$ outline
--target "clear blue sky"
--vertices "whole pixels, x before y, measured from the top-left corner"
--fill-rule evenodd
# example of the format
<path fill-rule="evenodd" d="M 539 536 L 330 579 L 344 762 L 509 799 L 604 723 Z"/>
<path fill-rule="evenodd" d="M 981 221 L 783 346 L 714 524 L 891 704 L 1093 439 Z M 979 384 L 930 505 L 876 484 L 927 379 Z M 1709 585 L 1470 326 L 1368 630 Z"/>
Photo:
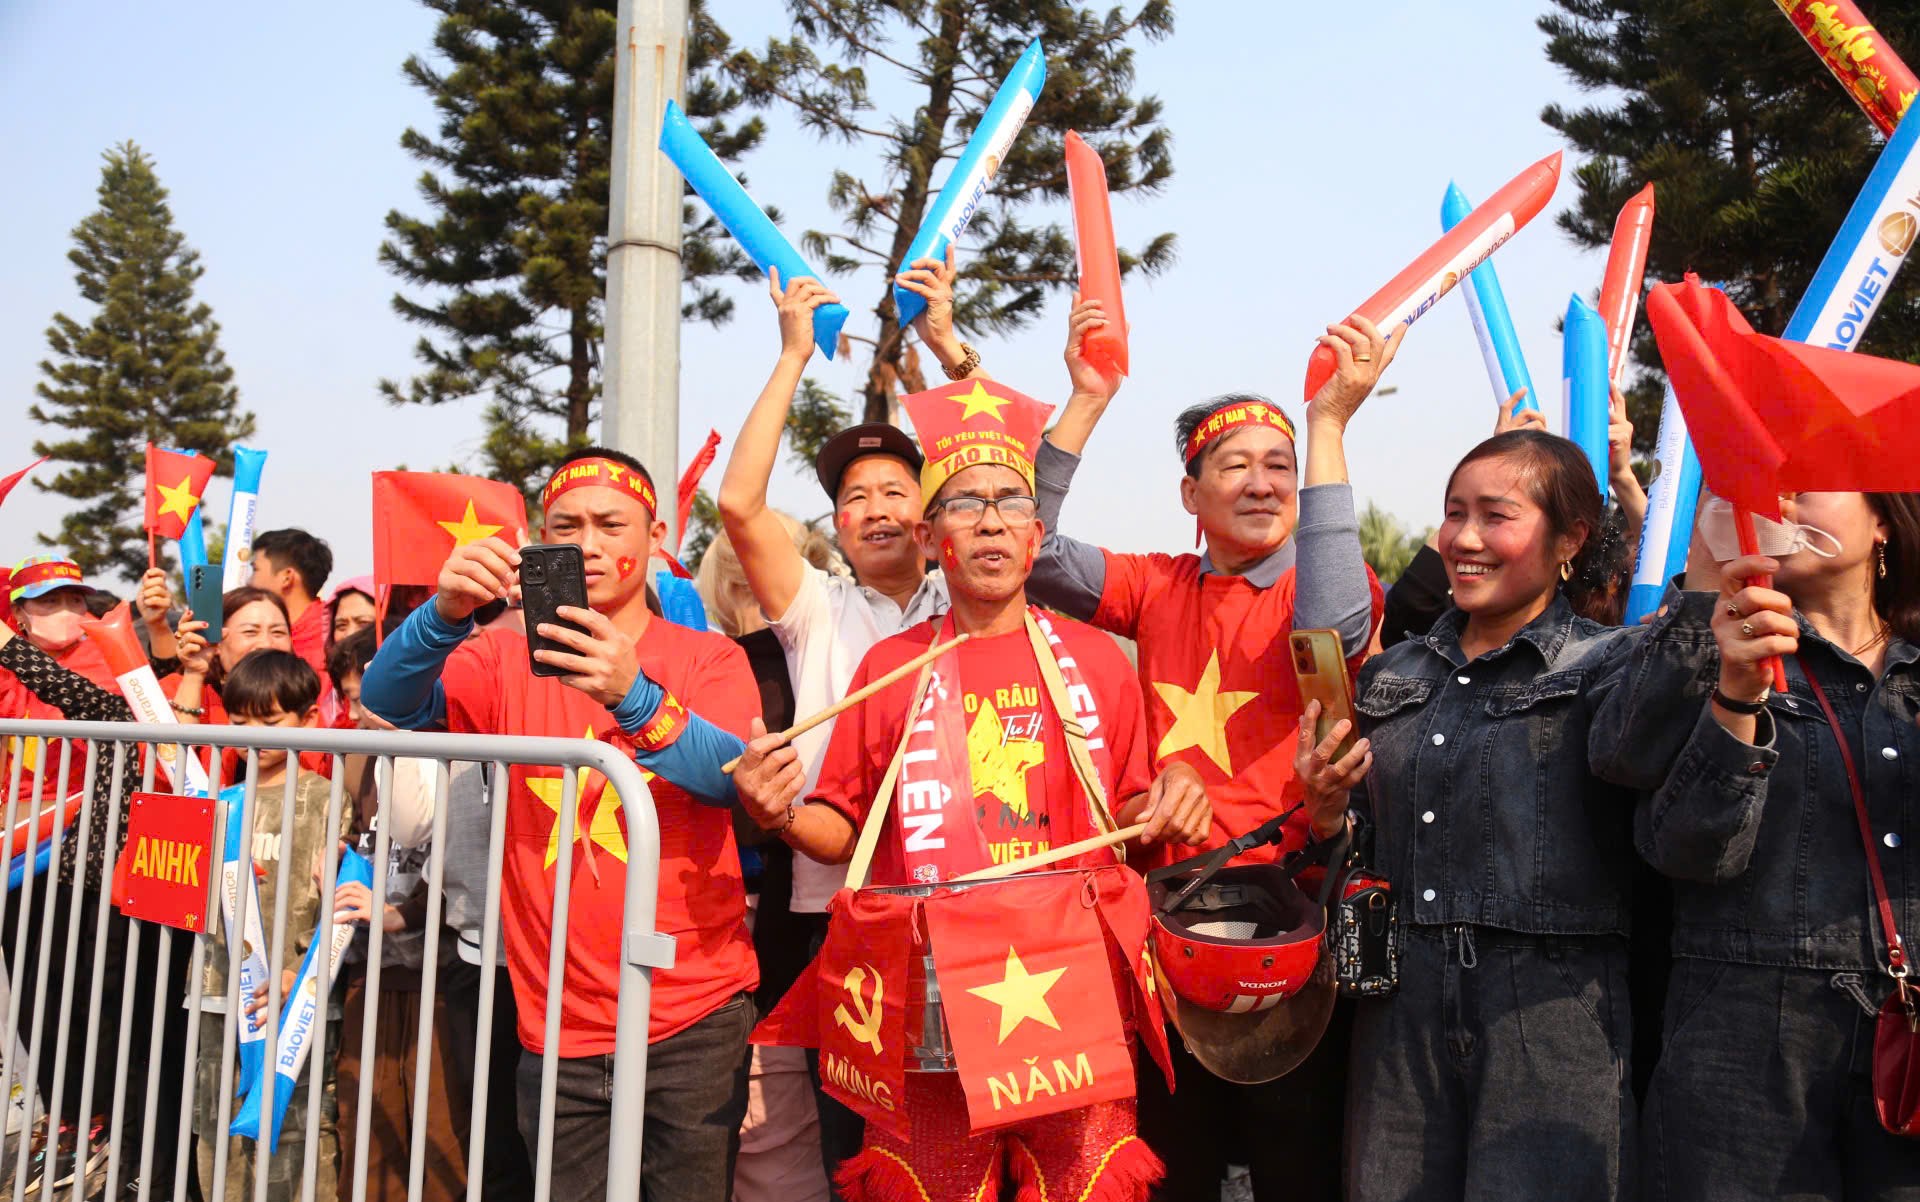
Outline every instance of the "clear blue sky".
<path fill-rule="evenodd" d="M 0 471 L 24 464 L 39 429 L 27 419 L 50 316 L 60 310 L 85 321 L 66 258 L 71 227 L 94 206 L 101 151 L 131 137 L 154 157 L 177 221 L 207 268 L 199 290 L 223 326 L 222 341 L 270 458 L 263 487 L 262 523 L 306 526 L 334 543 L 340 577 L 370 570 L 369 471 L 399 466 L 431 469 L 473 454 L 481 406 L 392 409 L 374 391 L 378 378 L 410 374 L 415 333 L 390 310 L 395 284 L 375 259 L 389 209 L 422 212 L 413 185 L 421 169 L 397 147 L 403 128 L 432 125 L 429 103 L 400 78 L 400 62 L 430 45 L 433 13 L 403 0 L 352 0 L 325 6 L 0 0 L 0 156 L 9 178 L 1 224 Z M 1436 236 L 1439 200 L 1450 177 L 1478 199 L 1559 144 L 1537 117 L 1544 104 L 1582 100 L 1543 55 L 1539 0 L 1381 1 L 1359 22 L 1303 20 L 1300 7 L 1185 0 L 1174 37 L 1139 54 L 1139 88 L 1161 96 L 1175 140 L 1175 178 L 1162 197 L 1116 205 L 1123 244 L 1169 229 L 1181 236 L 1178 266 L 1127 293 L 1134 372 L 1096 437 L 1063 522 L 1071 532 L 1122 549 L 1182 549 L 1193 528 L 1178 506 L 1170 419 L 1187 402 L 1232 389 L 1268 392 L 1298 416 L 1306 356 L 1320 327 L 1345 315 Z M 1491 425 L 1494 405 L 1462 302 L 1451 297 L 1414 327 L 1387 381 L 1398 393 L 1372 400 L 1355 421 L 1348 446 L 1355 488 L 1418 527 L 1436 522 L 1446 471 Z M 690 455 L 712 424 L 730 441 L 779 349 L 765 291 L 739 284 L 735 321 L 718 330 L 690 326 L 682 338 L 682 449 Z M 1536 383 L 1557 424 L 1560 345 L 1554 326 L 1572 290 L 1597 290 L 1604 253 L 1576 251 L 1550 220 L 1574 198 L 1566 176 L 1553 207 L 1496 256 Z M 758 197 L 783 209 L 791 231 L 825 223 L 829 171 L 867 165 L 774 117 L 770 142 L 744 164 Z M 1064 399 L 1064 304 L 1056 303 L 1038 326 L 981 348 L 996 376 L 1036 396 Z M 32 532 L 56 527 L 65 500 L 23 486 L 0 519 L 0 560 L 33 553 Z M 714 12 L 738 41 L 757 44 L 774 31 L 784 7 L 769 0 L 713 0 Z M 777 479 L 773 499 L 805 517 L 826 507 L 809 474 Z M 868 321 L 884 280 L 836 281 L 860 321 Z M 843 394 L 859 386 L 858 366 L 816 360 L 811 374 Z M 225 484 L 215 484 L 210 512 L 225 515 Z"/>

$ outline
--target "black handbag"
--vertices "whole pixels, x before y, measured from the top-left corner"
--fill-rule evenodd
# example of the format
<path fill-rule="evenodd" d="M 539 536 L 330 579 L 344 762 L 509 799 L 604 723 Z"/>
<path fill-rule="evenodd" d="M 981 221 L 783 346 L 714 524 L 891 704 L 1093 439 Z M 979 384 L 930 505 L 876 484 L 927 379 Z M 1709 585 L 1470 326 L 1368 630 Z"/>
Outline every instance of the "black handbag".
<path fill-rule="evenodd" d="M 1384 998 L 1397 991 L 1400 947 L 1396 910 L 1392 888 L 1387 880 L 1362 867 L 1354 867 L 1343 876 L 1330 916 L 1330 935 L 1335 959 L 1336 987 L 1342 996 L 1357 998 Z"/>

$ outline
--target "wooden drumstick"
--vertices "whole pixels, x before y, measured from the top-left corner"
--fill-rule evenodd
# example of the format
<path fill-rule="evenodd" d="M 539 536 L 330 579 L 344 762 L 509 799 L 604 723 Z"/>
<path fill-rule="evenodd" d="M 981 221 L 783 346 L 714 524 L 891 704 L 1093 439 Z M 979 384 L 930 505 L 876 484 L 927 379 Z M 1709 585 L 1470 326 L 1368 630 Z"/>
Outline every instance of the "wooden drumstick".
<path fill-rule="evenodd" d="M 781 732 L 781 741 L 787 742 L 828 721 L 887 687 L 916 672 L 947 652 L 958 647 L 970 638 L 970 634 L 960 633 L 953 640 L 936 645 L 825 709 L 801 721 Z M 736 757 L 722 766 L 722 772 L 730 774 L 736 770 L 743 757 Z"/>
<path fill-rule="evenodd" d="M 1037 855 L 1003 862 L 954 878 L 954 882 L 968 882 L 1003 878 L 1077 857 L 1084 854 L 1130 841 L 1138 837 L 1146 831 L 1148 824 L 1143 822 L 1132 826 L 1074 842 Z"/>

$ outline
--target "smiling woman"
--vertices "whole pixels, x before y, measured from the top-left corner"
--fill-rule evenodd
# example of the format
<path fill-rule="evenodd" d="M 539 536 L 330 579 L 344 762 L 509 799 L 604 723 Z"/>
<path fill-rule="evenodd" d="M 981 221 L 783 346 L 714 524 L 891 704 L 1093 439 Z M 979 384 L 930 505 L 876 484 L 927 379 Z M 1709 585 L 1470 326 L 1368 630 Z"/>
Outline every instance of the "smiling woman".
<path fill-rule="evenodd" d="M 1626 982 L 1632 794 L 1598 777 L 1589 761 L 1589 732 L 1641 629 L 1604 625 L 1580 614 L 1601 517 L 1592 471 L 1574 443 L 1536 431 L 1516 430 L 1489 438 L 1465 457 L 1450 477 L 1437 545 L 1452 587 L 1452 603 L 1425 638 L 1402 643 L 1367 662 L 1355 703 L 1375 764 L 1354 795 L 1353 806 L 1375 819 L 1375 868 L 1395 884 L 1402 940 L 1398 994 L 1361 1001 L 1356 1017 L 1348 1114 L 1349 1136 L 1350 1197 L 1363 1200 L 1475 1192 L 1471 1182 L 1499 1178 L 1510 1195 L 1612 1199 L 1631 1192 L 1633 1123 Z M 1457 1080 L 1461 1048 L 1471 1049 L 1465 1087 L 1431 1088 L 1422 1083 Z"/>

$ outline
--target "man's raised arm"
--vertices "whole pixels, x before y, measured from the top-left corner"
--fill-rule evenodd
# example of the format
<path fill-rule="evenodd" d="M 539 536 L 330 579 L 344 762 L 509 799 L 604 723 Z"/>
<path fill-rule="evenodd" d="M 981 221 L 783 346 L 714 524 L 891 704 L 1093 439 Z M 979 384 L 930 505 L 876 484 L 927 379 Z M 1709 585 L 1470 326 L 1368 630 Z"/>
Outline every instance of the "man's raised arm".
<path fill-rule="evenodd" d="M 816 279 L 804 277 L 789 282 L 782 291 L 777 270 L 770 273 L 769 289 L 778 307 L 782 347 L 775 369 L 740 430 L 723 478 L 717 502 L 722 522 L 752 592 L 768 620 L 777 622 L 792 604 L 804 579 L 806 563 L 767 501 L 767 491 L 791 403 L 814 347 L 812 313 L 821 304 L 837 303 L 837 297 Z"/>

